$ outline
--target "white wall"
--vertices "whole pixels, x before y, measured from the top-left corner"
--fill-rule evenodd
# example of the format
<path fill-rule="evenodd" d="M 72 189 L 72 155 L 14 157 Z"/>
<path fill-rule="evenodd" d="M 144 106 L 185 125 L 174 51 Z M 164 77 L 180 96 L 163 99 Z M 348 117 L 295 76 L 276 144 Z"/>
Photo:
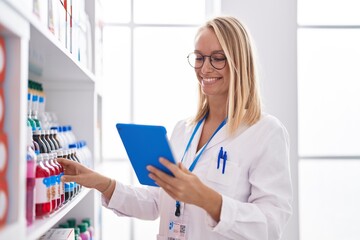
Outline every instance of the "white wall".
<path fill-rule="evenodd" d="M 256 46 L 259 66 L 260 80 L 265 111 L 274 115 L 280 119 L 287 128 L 290 135 L 291 145 L 291 167 L 294 190 L 293 214 L 282 240 L 299 240 L 298 199 L 298 155 L 297 98 L 297 55 L 296 35 L 297 29 L 296 0 L 257 0 L 253 1 L 245 0 L 226 0 L 221 2 L 221 10 L 222 14 L 231 15 L 235 16 L 247 26 L 252 36 Z"/>

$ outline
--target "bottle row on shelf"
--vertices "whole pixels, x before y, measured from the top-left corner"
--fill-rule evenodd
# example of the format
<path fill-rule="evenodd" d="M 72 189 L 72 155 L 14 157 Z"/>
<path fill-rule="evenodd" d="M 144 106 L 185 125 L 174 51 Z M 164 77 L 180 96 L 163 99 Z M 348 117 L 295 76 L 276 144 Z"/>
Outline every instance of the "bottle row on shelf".
<path fill-rule="evenodd" d="M 26 217 L 28 225 L 31 225 L 35 218 L 41 218 L 50 216 L 50 215 L 70 201 L 81 191 L 81 186 L 74 182 L 61 183 L 61 177 L 64 173 L 64 169 L 57 161 L 58 158 L 65 158 L 83 164 L 89 160 L 88 155 L 84 150 L 84 148 L 78 148 L 74 147 L 67 149 L 62 149 L 56 139 L 48 135 L 38 135 L 34 133 L 32 138 L 29 133 L 27 152 L 27 168 L 26 191 Z M 30 126 L 27 131 L 31 131 Z"/>
<path fill-rule="evenodd" d="M 64 173 L 64 169 L 57 161 L 58 158 L 65 158 L 90 167 L 91 153 L 85 141 L 77 141 L 70 125 L 60 126 L 54 113 L 50 119 L 48 112 L 45 111 L 45 94 L 40 83 L 29 81 L 28 101 L 27 136 L 27 151 L 26 202 L 26 212 L 27 226 L 31 225 L 36 218 L 40 218 L 49 217 L 60 208 L 70 201 L 81 191 L 82 187 L 75 182 L 61 182 L 61 177 Z"/>

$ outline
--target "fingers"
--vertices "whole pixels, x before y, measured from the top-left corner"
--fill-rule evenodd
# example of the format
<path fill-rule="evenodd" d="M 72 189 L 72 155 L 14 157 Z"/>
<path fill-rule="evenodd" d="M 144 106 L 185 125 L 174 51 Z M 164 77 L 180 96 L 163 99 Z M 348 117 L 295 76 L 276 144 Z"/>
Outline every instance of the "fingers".
<path fill-rule="evenodd" d="M 164 172 L 152 166 L 147 166 L 147 170 L 150 172 L 149 177 L 155 181 L 156 182 L 161 180 L 169 184 L 173 182 L 174 178 L 175 177 L 171 176 Z"/>
<path fill-rule="evenodd" d="M 180 164 L 182 163 L 179 163 L 179 165 L 177 165 L 162 157 L 160 157 L 159 162 L 163 165 L 170 170 L 175 177 L 181 177 L 181 172 L 183 171 L 180 171 Z"/>
<path fill-rule="evenodd" d="M 158 161 L 170 170 L 170 172 L 176 177 L 171 176 L 156 168 L 152 166 L 147 166 L 147 170 L 152 174 L 148 176 L 151 178 L 155 181 L 159 181 L 160 178 L 163 181 L 168 184 L 174 184 L 175 178 L 180 179 L 183 179 L 187 176 L 184 174 L 191 174 L 191 173 L 183 164 L 179 163 L 178 165 L 174 164 L 166 159 L 161 157 Z"/>
<path fill-rule="evenodd" d="M 61 178 L 61 181 L 66 182 L 78 182 L 79 174 L 82 172 L 84 172 L 83 167 L 82 165 L 72 160 L 67 159 L 63 158 L 59 158 L 58 157 L 57 162 L 63 166 L 64 170 L 64 174 Z"/>
<path fill-rule="evenodd" d="M 57 158 L 57 162 L 63 166 L 63 167 L 74 166 L 77 164 L 77 163 L 72 160 L 67 159 L 63 158 Z"/>
<path fill-rule="evenodd" d="M 61 177 L 61 181 L 64 182 L 77 182 L 77 176 L 75 175 L 76 176 L 72 175 L 64 175 Z"/>
<path fill-rule="evenodd" d="M 181 170 L 185 173 L 190 174 L 191 172 L 180 162 L 178 165 Z"/>

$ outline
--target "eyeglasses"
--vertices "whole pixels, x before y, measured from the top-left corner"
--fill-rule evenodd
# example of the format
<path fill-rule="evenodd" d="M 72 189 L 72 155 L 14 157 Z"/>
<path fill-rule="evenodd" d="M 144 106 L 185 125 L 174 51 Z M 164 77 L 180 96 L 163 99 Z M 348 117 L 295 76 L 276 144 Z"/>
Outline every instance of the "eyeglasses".
<path fill-rule="evenodd" d="M 223 69 L 226 65 L 226 56 L 222 53 L 214 53 L 210 55 L 204 55 L 200 53 L 191 52 L 187 57 L 189 63 L 193 68 L 198 69 L 202 67 L 205 61 L 205 57 L 209 57 L 210 61 L 210 63 L 215 69 L 219 70 Z"/>

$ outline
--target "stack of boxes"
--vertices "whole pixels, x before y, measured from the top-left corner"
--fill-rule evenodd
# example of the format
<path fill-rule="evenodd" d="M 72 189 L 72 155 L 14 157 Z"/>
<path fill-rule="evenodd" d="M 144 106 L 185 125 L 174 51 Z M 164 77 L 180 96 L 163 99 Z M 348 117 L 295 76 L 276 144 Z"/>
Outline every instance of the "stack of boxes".
<path fill-rule="evenodd" d="M 74 59 L 78 61 L 87 68 L 91 69 L 92 56 L 91 52 L 91 28 L 89 19 L 85 11 L 85 0 L 49 0 L 43 1 L 37 0 L 33 0 L 33 14 L 38 17 L 42 25 L 49 29 L 54 35 L 73 57 Z"/>
<path fill-rule="evenodd" d="M 5 225 L 7 219 L 8 209 L 8 186 L 6 177 L 8 164 L 8 147 L 7 136 L 4 131 L 5 109 L 5 104 L 4 87 L 6 64 L 5 40 L 0 35 L 0 228 Z"/>

